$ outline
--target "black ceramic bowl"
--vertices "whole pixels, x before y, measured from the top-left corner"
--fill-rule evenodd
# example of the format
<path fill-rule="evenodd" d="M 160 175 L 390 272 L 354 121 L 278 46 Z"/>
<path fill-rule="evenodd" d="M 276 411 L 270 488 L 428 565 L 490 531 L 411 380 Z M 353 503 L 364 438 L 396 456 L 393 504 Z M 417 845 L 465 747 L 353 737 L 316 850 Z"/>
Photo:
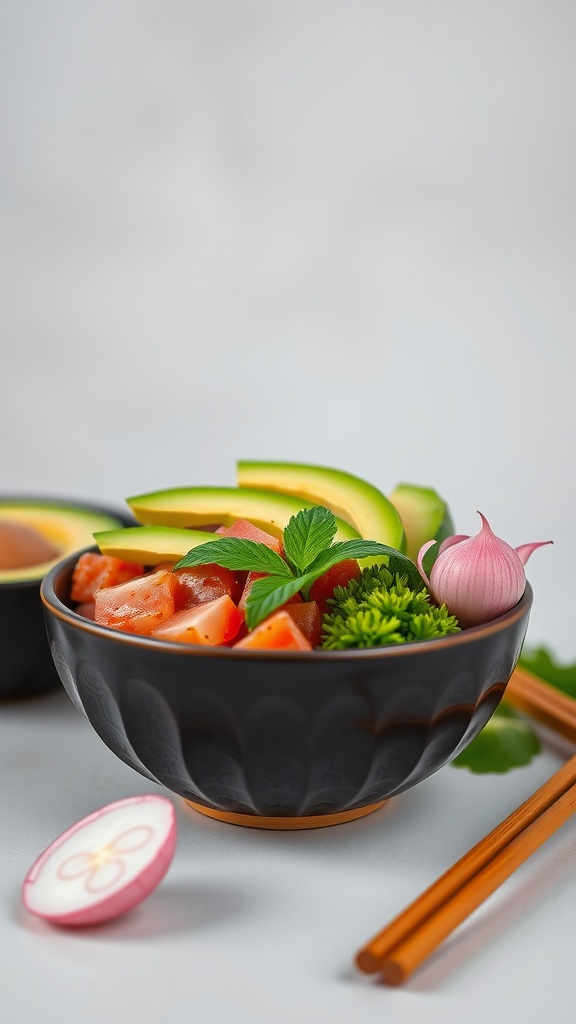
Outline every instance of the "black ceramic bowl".
<path fill-rule="evenodd" d="M 0 662 L 0 700 L 13 700 L 31 696 L 61 685 L 50 653 L 40 597 L 41 576 L 54 564 L 54 560 L 37 567 L 28 567 L 25 571 L 29 578 L 18 579 L 18 571 L 4 572 L 0 585 L 0 648 L 2 655 Z M 44 510 L 66 510 L 78 515 L 80 520 L 87 515 L 102 516 L 126 525 L 133 525 L 133 518 L 116 510 L 97 505 L 56 498 L 11 495 L 0 497 L 0 511 L 9 520 L 12 507 L 23 505 Z M 78 537 L 83 536 L 77 546 L 82 549 L 91 538 L 91 530 L 79 528 Z"/>
<path fill-rule="evenodd" d="M 521 650 L 533 597 L 529 585 L 516 608 L 488 624 L 445 638 L 416 644 L 341 652 L 270 652 L 201 647 L 154 640 L 111 630 L 80 617 L 69 608 L 68 597 L 74 559 L 66 559 L 44 578 L 42 592 L 52 653 L 66 691 L 108 747 L 127 764 L 182 797 L 205 814 L 234 823 L 277 828 L 311 827 L 348 820 L 376 810 L 386 799 L 412 787 L 452 760 L 486 723 L 500 701 Z"/>

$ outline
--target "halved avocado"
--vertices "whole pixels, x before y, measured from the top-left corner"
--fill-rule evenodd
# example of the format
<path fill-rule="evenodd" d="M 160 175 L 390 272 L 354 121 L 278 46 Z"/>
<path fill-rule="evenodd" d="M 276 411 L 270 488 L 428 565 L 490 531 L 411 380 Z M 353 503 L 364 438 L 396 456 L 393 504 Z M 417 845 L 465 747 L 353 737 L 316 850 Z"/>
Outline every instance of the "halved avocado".
<path fill-rule="evenodd" d="M 191 487 L 153 492 L 129 498 L 127 502 L 137 520 L 144 524 L 180 527 L 197 527 L 214 524 L 230 525 L 237 519 L 247 519 L 258 527 L 280 538 L 291 517 L 302 509 L 312 507 L 317 502 L 258 488 L 206 487 Z M 350 525 L 339 518 L 336 540 L 344 541 L 358 538 L 359 533 Z"/>
<path fill-rule="evenodd" d="M 30 499 L 7 499 L 0 499 L 0 583 L 11 583 L 32 580 L 40 580 L 56 562 L 67 555 L 93 544 L 93 532 L 122 526 L 122 518 L 81 505 Z"/>
<path fill-rule="evenodd" d="M 193 548 L 207 542 L 217 540 L 220 535 L 210 532 L 164 526 L 151 525 L 114 529 L 95 533 L 94 537 L 102 554 L 111 556 L 149 566 L 154 566 L 164 562 L 178 561 Z"/>
<path fill-rule="evenodd" d="M 388 498 L 374 486 L 349 473 L 326 467 L 296 463 L 243 461 L 237 463 L 237 479 L 241 488 L 256 488 L 261 487 L 284 494 L 294 495 L 301 499 L 330 508 L 334 513 L 353 527 L 361 537 L 382 543 L 402 551 L 406 550 L 403 526 L 397 510 Z"/>
<path fill-rule="evenodd" d="M 389 497 L 401 517 L 406 535 L 406 554 L 415 561 L 423 544 L 432 539 L 440 542 L 455 532 L 454 527 L 447 504 L 434 489 L 413 484 L 399 483 L 391 493 Z"/>

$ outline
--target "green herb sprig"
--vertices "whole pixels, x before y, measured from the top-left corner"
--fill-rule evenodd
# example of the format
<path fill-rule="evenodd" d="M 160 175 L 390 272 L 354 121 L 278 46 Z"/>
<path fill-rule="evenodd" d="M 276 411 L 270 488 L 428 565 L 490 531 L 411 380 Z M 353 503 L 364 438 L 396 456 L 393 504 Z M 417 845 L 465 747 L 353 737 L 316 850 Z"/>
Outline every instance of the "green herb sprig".
<path fill-rule="evenodd" d="M 479 734 L 452 763 L 456 767 L 464 767 L 474 772 L 503 772 L 529 763 L 541 750 L 540 739 L 528 721 L 517 714 L 504 697 L 491 719 Z M 550 649 L 543 646 L 534 648 L 524 647 L 519 660 L 519 664 L 552 686 L 576 699 L 576 662 L 561 664 Z"/>
<path fill-rule="evenodd" d="M 453 767 L 467 769 L 477 774 L 496 773 L 503 773 L 515 768 L 527 765 L 541 750 L 541 744 L 537 735 L 528 722 L 519 717 L 512 708 L 503 701 L 481 731 L 451 763 Z"/>
<path fill-rule="evenodd" d="M 177 563 L 176 569 L 214 563 L 234 571 L 252 571 L 267 574 L 262 578 L 254 581 L 246 602 L 246 617 L 248 628 L 252 629 L 271 613 L 300 591 L 307 597 L 313 583 L 331 567 L 346 559 L 379 558 L 386 557 L 389 571 L 403 574 L 414 587 L 423 587 L 423 581 L 415 564 L 406 556 L 392 547 L 374 541 L 359 539 L 342 542 L 333 541 L 337 528 L 336 518 L 330 510 L 322 506 L 312 506 L 293 515 L 283 532 L 283 557 L 262 543 L 243 539 L 224 536 L 193 548 Z"/>
<path fill-rule="evenodd" d="M 576 699 L 576 662 L 563 664 L 559 662 L 553 652 L 545 647 L 541 646 L 534 648 L 524 647 L 519 660 L 520 665 L 533 673 L 551 685 L 572 697 Z"/>

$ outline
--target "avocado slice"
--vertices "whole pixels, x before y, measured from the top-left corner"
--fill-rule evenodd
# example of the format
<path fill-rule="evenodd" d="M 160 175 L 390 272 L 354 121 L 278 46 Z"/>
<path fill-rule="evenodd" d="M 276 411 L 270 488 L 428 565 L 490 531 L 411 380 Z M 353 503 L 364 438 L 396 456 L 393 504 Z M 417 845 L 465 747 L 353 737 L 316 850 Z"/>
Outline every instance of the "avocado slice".
<path fill-rule="evenodd" d="M 423 544 L 430 540 L 434 539 L 440 542 L 450 535 L 455 534 L 455 530 L 447 504 L 434 489 L 402 482 L 396 486 L 389 496 L 390 500 L 397 510 L 402 520 L 406 537 L 406 554 L 415 561 Z"/>
<path fill-rule="evenodd" d="M 237 465 L 237 479 L 241 488 L 256 488 L 261 487 L 296 496 L 312 503 L 326 506 L 345 521 L 351 524 L 362 538 L 380 542 L 401 551 L 405 550 L 404 530 L 399 514 L 389 499 L 374 486 L 349 473 L 330 468 L 305 464 L 278 462 L 239 461 Z"/>
<path fill-rule="evenodd" d="M 94 537 L 102 554 L 111 556 L 149 566 L 154 566 L 164 562 L 176 562 L 185 556 L 191 549 L 209 541 L 217 540 L 220 535 L 211 532 L 163 526 L 151 525 L 108 530 L 94 533 Z"/>
<path fill-rule="evenodd" d="M 137 520 L 146 525 L 156 525 L 191 528 L 215 524 L 230 525 L 238 518 L 247 519 L 260 528 L 280 538 L 291 517 L 304 508 L 312 507 L 317 502 L 258 488 L 208 487 L 191 487 L 159 491 L 128 498 L 127 502 Z M 336 540 L 344 541 L 359 538 L 357 530 L 343 520 L 338 519 Z"/>
<path fill-rule="evenodd" d="M 65 556 L 93 544 L 93 531 L 109 529 L 123 525 L 121 516 L 116 517 L 103 511 L 70 503 L 5 498 L 0 500 L 0 583 L 20 582 L 41 579 L 55 563 Z"/>

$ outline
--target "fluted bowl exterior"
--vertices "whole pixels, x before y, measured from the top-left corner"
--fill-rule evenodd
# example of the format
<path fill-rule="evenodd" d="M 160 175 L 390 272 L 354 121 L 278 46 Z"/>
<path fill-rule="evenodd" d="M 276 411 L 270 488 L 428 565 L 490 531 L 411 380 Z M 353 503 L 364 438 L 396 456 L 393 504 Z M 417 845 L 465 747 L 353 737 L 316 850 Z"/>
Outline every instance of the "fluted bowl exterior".
<path fill-rule="evenodd" d="M 28 697 L 55 688 L 59 685 L 59 678 L 48 646 L 40 596 L 40 579 L 0 584 L 0 644 L 2 652 L 2 661 L 0 671 L 0 700 L 12 700 Z"/>
<path fill-rule="evenodd" d="M 329 815 L 364 807 L 405 791 L 450 762 L 486 724 L 502 697 L 521 650 L 532 602 L 530 585 L 516 608 L 492 622 L 442 639 L 415 644 L 344 652 L 237 651 L 164 642 L 117 632 L 83 619 L 66 605 L 75 558 L 64 560 L 46 576 L 41 589 L 53 662 L 70 697 L 108 747 L 124 762 L 179 796 L 216 811 L 271 817 Z"/>

